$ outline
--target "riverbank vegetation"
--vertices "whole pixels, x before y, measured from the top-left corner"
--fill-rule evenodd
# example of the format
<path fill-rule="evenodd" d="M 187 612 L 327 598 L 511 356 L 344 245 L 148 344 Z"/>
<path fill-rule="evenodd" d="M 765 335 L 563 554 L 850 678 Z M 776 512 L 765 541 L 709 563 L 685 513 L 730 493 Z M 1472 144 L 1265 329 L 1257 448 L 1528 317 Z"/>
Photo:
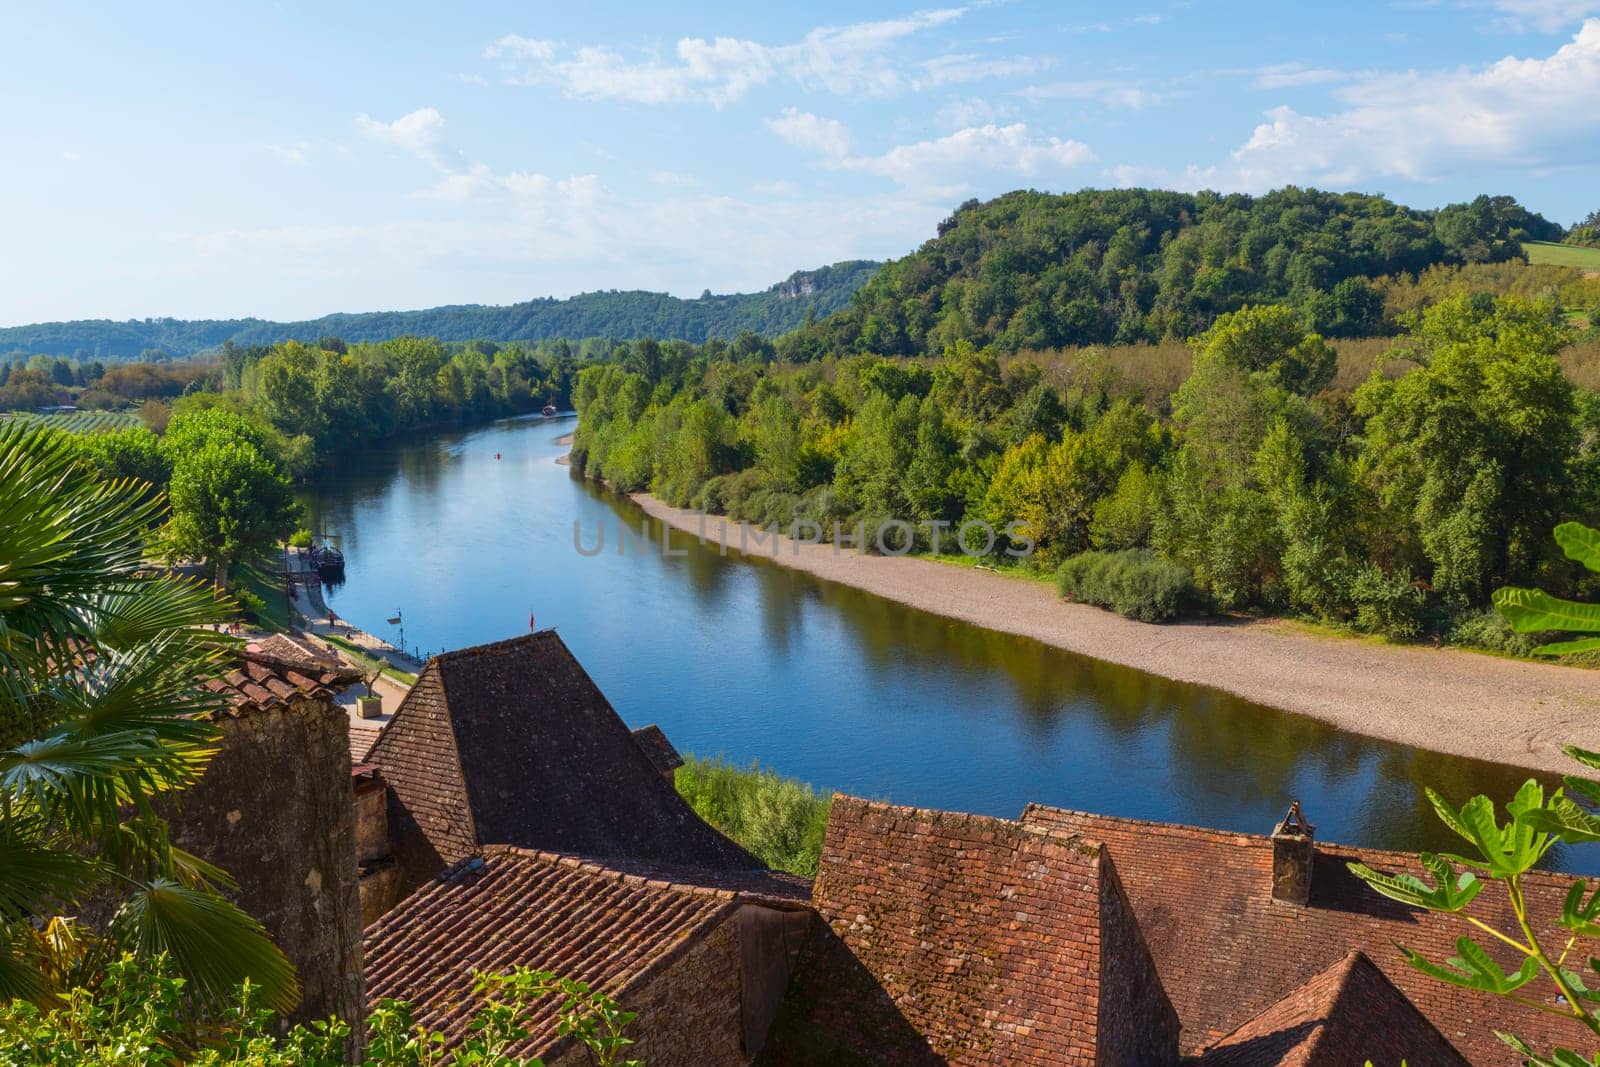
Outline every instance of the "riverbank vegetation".
<path fill-rule="evenodd" d="M 817 870 L 832 799 L 803 783 L 782 776 L 755 763 L 743 768 L 717 758 L 700 758 L 690 754 L 675 774 L 676 789 L 697 814 L 770 867 L 806 877 L 814 877 Z"/>
<path fill-rule="evenodd" d="M 803 519 L 829 530 L 863 525 L 870 543 L 895 520 L 918 524 L 917 547 L 927 549 L 931 524 L 1023 522 L 1023 538 L 997 538 L 994 555 L 1032 541 L 1035 565 L 1055 569 L 1087 552 L 1140 552 L 1181 569 L 1213 610 L 1302 614 L 1366 632 L 1493 644 L 1505 629 L 1487 609 L 1489 590 L 1500 584 L 1541 584 L 1565 593 L 1584 592 L 1593 581 L 1551 547 L 1546 532 L 1562 517 L 1596 512 L 1600 398 L 1565 374 L 1560 360 L 1576 338 L 1553 302 L 1481 295 L 1450 295 L 1410 318 L 1408 330 L 1384 343 L 1358 342 L 1360 373 L 1342 372 L 1340 346 L 1307 329 L 1304 315 L 1280 304 L 1225 314 L 1188 345 L 1188 367 L 1171 351 L 1161 384 L 1117 373 L 1100 350 L 1014 355 L 958 341 L 936 359 L 896 360 L 862 356 L 762 367 L 718 363 L 670 368 L 653 376 L 615 364 L 588 369 L 579 378 L 574 464 L 626 491 L 650 490 L 668 501 L 766 525 Z M 1128 613 L 1163 612 L 1137 596 Z M 1073 563 L 1072 583 L 1096 569 Z"/>
<path fill-rule="evenodd" d="M 1051 567 L 1083 551 L 1150 552 L 1187 571 L 1205 603 L 1224 610 L 1289 610 L 1402 637 L 1485 628 L 1467 609 L 1482 603 L 1485 573 L 1523 564 L 1514 530 L 1461 580 L 1438 535 L 1422 530 L 1443 515 L 1432 494 L 1466 492 L 1464 473 L 1416 475 L 1401 438 L 1433 416 L 1384 414 L 1445 385 L 1483 418 L 1479 455 L 1508 494 L 1540 463 L 1592 437 L 1590 390 L 1600 387 L 1600 333 L 1578 334 L 1600 305 L 1600 280 L 1572 267 L 1528 265 L 1522 250 L 1566 232 L 1503 196 L 1419 212 L 1379 197 L 1289 188 L 1259 197 L 1121 190 L 1052 196 L 1024 191 L 960 207 L 924 247 L 874 273 L 865 265 L 793 279 L 766 295 L 782 301 L 860 284 L 848 307 L 771 340 L 747 331 L 730 340 L 504 344 L 405 337 L 359 343 L 333 336 L 245 347 L 228 341 L 209 359 L 123 362 L 41 355 L 0 361 L 0 407 L 94 409 L 40 416 L 91 432 L 139 418 L 147 427 L 85 436 L 83 451 L 105 476 L 138 478 L 167 493 L 173 506 L 158 547 L 169 557 L 201 561 L 224 583 L 230 567 L 259 560 L 293 520 L 281 480 L 305 481 L 342 450 L 426 428 L 464 425 L 584 401 L 586 424 L 573 456 L 616 484 L 748 519 L 885 522 L 1023 521 Z M 1520 338 L 1535 314 L 1482 308 L 1486 292 L 1550 317 L 1555 333 L 1517 346 L 1559 362 L 1577 393 L 1524 400 L 1523 411 L 1554 403 L 1555 446 L 1537 457 L 1506 456 L 1490 438 L 1512 424 L 1485 414 L 1515 383 L 1468 381 L 1488 364 L 1443 383 L 1426 366 L 1452 329 L 1451 315 L 1503 349 L 1497 317 L 1518 317 Z M 1129 603 L 1129 586 L 1081 593 L 1144 614 L 1168 614 L 1172 601 Z M 1363 494 L 1384 496 L 1383 521 L 1316 519 L 1363 502 Z M 1208 532 L 1195 509 L 1216 497 L 1220 526 Z M 210 444 L 184 448 L 182 427 L 202 425 Z M 1461 517 L 1461 530 L 1502 520 Z M 1417 384 L 1383 392 L 1386 379 Z M 247 607 L 264 601 L 239 588 Z"/>

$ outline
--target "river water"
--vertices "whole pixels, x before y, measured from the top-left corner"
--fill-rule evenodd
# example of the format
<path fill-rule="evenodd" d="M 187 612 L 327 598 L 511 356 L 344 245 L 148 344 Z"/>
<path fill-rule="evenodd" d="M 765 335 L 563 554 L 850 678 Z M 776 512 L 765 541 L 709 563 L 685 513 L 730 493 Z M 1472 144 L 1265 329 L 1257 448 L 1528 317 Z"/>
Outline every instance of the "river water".
<path fill-rule="evenodd" d="M 627 499 L 597 488 L 554 462 L 574 421 L 532 417 L 461 433 L 416 437 L 348 456 L 306 496 L 314 528 L 340 537 L 347 561 L 346 581 L 325 594 L 339 616 L 399 644 L 402 629 L 385 621 L 400 614 L 405 648 L 429 653 L 526 633 L 531 615 L 560 634 L 630 726 L 658 723 L 681 751 L 761 763 L 817 786 L 899 803 L 1013 817 L 1029 802 L 1265 834 L 1297 797 L 1324 840 L 1406 850 L 1454 847 L 1420 792 L 1427 782 L 1457 802 L 1476 791 L 1508 799 L 1527 772 L 1374 741 L 1205 688 L 1175 682 L 952 621 L 757 560 L 728 556 L 674 531 L 672 557 L 661 553 L 662 529 Z M 617 550 L 620 527 L 648 523 L 651 544 Z M 1550 858 L 1555 866 L 1600 867 L 1581 853 Z"/>

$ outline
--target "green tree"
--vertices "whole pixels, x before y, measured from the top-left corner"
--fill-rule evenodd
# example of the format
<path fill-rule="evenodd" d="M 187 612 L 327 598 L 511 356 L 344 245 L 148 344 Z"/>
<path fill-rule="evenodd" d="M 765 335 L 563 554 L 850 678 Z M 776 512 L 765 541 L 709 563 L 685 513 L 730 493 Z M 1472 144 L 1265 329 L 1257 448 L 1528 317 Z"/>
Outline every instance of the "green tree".
<path fill-rule="evenodd" d="M 221 698 L 195 683 L 222 670 L 226 649 L 207 625 L 221 618 L 225 607 L 205 585 L 147 573 L 140 542 L 161 504 L 123 482 L 101 482 L 82 466 L 74 449 L 56 435 L 0 427 L 0 512 L 10 517 L 0 528 L 0 726 L 6 751 L 0 752 L 0 998 L 48 999 L 60 983 L 73 984 L 125 950 L 148 959 L 165 953 L 200 998 L 216 1005 L 249 978 L 274 1008 L 289 1008 L 299 997 L 291 967 L 256 924 L 216 891 L 228 883 L 226 874 L 172 846 L 152 802 L 199 779 L 216 733 L 202 713 L 219 709 Z M 114 916 L 88 935 L 60 916 L 79 914 L 90 900 L 114 904 Z"/>
<path fill-rule="evenodd" d="M 1319 335 L 1307 331 L 1299 314 L 1281 305 L 1251 307 L 1223 316 L 1196 341 L 1196 366 L 1213 361 L 1249 374 L 1266 374 L 1277 387 L 1305 396 L 1326 388 L 1336 370 L 1336 354 Z"/>
<path fill-rule="evenodd" d="M 147 959 L 125 956 L 112 962 L 95 987 L 74 987 L 48 1012 L 24 1000 L 0 1004 L 0 1062 L 19 1067 L 106 1067 L 138 1064 L 159 1067 L 181 1061 L 199 1067 L 344 1067 L 352 1026 L 336 1018 L 295 1026 L 280 1036 L 276 1014 L 263 1006 L 259 988 L 246 984 L 224 1010 L 196 1018 L 184 985 L 164 958 Z M 472 994 L 483 1002 L 466 1023 L 466 1038 L 447 1050 L 445 1034 L 417 1024 L 411 1004 L 390 999 L 375 1002 L 366 1021 L 363 1063 L 383 1067 L 540 1067 L 540 1059 L 515 1056 L 510 1050 L 529 1037 L 532 1012 L 555 1000 L 558 1034 L 581 1044 L 596 1067 L 641 1067 L 626 1055 L 632 1040 L 625 1032 L 637 1016 L 585 983 L 529 968 L 516 968 L 504 974 L 474 972 Z"/>
<path fill-rule="evenodd" d="M 270 458 L 246 438 L 223 434 L 199 439 L 176 452 L 169 490 L 171 516 L 164 531 L 164 545 L 173 557 L 199 560 L 212 571 L 217 588 L 226 588 L 231 567 L 260 559 L 297 527 L 301 511 L 289 483 Z"/>
<path fill-rule="evenodd" d="M 1508 298 L 1492 302 L 1461 295 L 1426 311 L 1405 354 L 1424 365 L 1395 380 L 1377 373 L 1355 393 L 1356 412 L 1366 419 L 1360 471 L 1382 506 L 1410 519 L 1409 532 L 1433 568 L 1432 584 L 1450 603 L 1480 603 L 1494 583 L 1544 579 L 1551 556 L 1546 533 L 1582 493 L 1575 464 L 1580 454 L 1574 389 L 1553 356 L 1571 337 L 1548 307 Z"/>
<path fill-rule="evenodd" d="M 29 410 L 54 405 L 57 390 L 46 372 L 25 368 L 13 369 L 0 391 L 0 408 L 14 410 Z"/>
<path fill-rule="evenodd" d="M 165 486 L 171 476 L 171 462 L 157 435 L 144 427 L 133 427 L 128 429 L 87 435 L 81 438 L 81 450 L 103 479 L 133 479 L 155 487 Z"/>

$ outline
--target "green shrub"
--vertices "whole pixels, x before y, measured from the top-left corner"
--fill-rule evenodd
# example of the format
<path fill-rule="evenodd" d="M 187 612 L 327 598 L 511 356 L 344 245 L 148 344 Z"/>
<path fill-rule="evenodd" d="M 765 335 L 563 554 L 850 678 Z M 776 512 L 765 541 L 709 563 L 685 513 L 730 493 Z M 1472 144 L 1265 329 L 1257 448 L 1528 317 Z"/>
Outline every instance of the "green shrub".
<path fill-rule="evenodd" d="M 260 622 L 265 619 L 266 607 L 264 600 L 251 590 L 241 587 L 229 590 L 229 595 L 234 599 L 243 614 L 253 621 Z"/>
<path fill-rule="evenodd" d="M 1540 643 L 1538 635 L 1520 634 L 1513 630 L 1503 616 L 1491 609 L 1463 615 L 1452 620 L 1447 632 L 1448 644 L 1519 656 L 1528 654 L 1534 646 Z"/>
<path fill-rule="evenodd" d="M 850 514 L 849 502 L 829 484 L 810 489 L 800 497 L 796 507 L 796 518 L 815 523 L 821 528 L 823 539 L 831 539 L 835 522 L 842 527 Z"/>
<path fill-rule="evenodd" d="M 1354 607 L 1353 626 L 1363 632 L 1379 634 L 1399 640 L 1412 640 L 1421 635 L 1425 627 L 1426 597 L 1407 571 L 1388 576 L 1375 564 L 1369 563 L 1357 569 L 1349 582 L 1348 595 Z"/>
<path fill-rule="evenodd" d="M 703 759 L 690 755 L 675 774 L 676 789 L 700 817 L 773 868 L 808 877 L 816 875 L 831 799 L 808 785 L 779 775 L 753 762 L 745 769 L 718 758 Z"/>
<path fill-rule="evenodd" d="M 1134 549 L 1112 552 L 1092 551 L 1081 553 L 1064 561 L 1057 572 L 1058 589 L 1063 597 L 1109 609 L 1129 618 L 1149 622 L 1167 621 L 1195 604 L 1197 597 L 1192 575 L 1188 569 L 1150 550 Z"/>
<path fill-rule="evenodd" d="M 199 1013 L 165 957 L 138 959 L 130 954 L 110 961 L 94 985 L 70 987 L 49 1011 L 23 999 L 0 1000 L 0 1064 L 33 1067 L 160 1067 L 184 1062 L 200 1067 L 345 1067 L 350 1026 L 336 1017 L 284 1028 L 271 1011 L 260 1008 L 258 992 L 244 986 L 232 1005 L 217 1013 Z M 608 1067 L 642 1067 L 626 1053 L 633 1040 L 625 1032 L 638 1016 L 587 984 L 544 971 L 519 966 L 503 974 L 473 971 L 473 995 L 482 999 L 460 1047 L 445 1053 L 443 1034 L 418 1024 L 408 1003 L 385 998 L 373 1004 L 367 1020 L 364 1062 L 369 1067 L 437 1067 L 471 1064 L 489 1067 L 537 1067 L 543 1061 L 511 1055 L 510 1050 L 530 1035 L 529 1025 L 545 998 L 555 999 L 566 1032 L 589 1053 L 586 1062 Z"/>
<path fill-rule="evenodd" d="M 313 542 L 313 535 L 309 529 L 301 528 L 293 532 L 289 539 L 289 546 L 299 548 L 307 548 L 311 546 Z"/>

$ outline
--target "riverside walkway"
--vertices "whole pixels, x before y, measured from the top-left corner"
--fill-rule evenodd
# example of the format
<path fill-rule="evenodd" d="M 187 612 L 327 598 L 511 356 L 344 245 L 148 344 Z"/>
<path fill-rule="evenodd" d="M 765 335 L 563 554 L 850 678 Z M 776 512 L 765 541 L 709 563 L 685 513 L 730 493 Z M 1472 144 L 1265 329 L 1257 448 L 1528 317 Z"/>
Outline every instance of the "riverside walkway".
<path fill-rule="evenodd" d="M 322 597 L 320 581 L 306 549 L 290 547 L 286 550 L 285 571 L 288 580 L 290 603 L 302 629 L 309 634 L 326 639 L 331 636 L 355 646 L 371 656 L 383 658 L 398 670 L 413 674 L 420 673 L 423 664 L 414 657 L 388 642 L 341 619 L 330 625 L 330 611 Z"/>

